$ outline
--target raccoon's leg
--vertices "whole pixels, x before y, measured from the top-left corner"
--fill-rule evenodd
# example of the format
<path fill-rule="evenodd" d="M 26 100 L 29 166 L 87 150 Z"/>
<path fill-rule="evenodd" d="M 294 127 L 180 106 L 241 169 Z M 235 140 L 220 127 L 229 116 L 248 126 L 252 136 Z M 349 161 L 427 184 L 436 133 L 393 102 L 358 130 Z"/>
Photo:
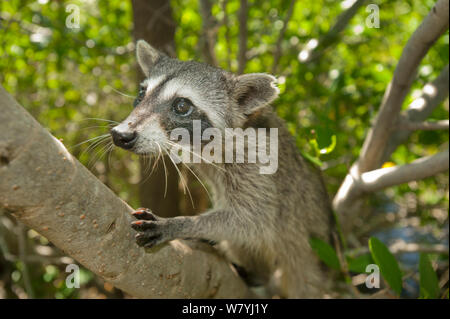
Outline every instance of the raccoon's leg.
<path fill-rule="evenodd" d="M 235 238 L 243 233 L 241 229 L 236 229 L 236 224 L 229 228 L 225 226 L 232 224 L 233 219 L 231 214 L 225 210 L 211 210 L 199 216 L 182 216 L 171 218 L 163 218 L 156 215 L 147 209 L 139 209 L 132 214 L 139 220 L 132 222 L 131 227 L 138 232 L 136 236 L 136 241 L 139 246 L 149 247 L 175 239 L 203 239 L 209 241 L 217 242 L 227 239 Z"/>

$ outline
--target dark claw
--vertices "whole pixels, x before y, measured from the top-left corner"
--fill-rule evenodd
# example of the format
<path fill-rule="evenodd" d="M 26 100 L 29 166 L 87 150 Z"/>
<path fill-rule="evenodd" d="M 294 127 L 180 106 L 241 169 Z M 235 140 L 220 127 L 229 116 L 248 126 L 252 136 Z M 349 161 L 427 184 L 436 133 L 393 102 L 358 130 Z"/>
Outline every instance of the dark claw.
<path fill-rule="evenodd" d="M 159 226 L 154 222 L 156 221 L 154 221 L 139 220 L 131 223 L 131 226 L 134 230 L 139 231 L 143 231 L 147 230 L 154 229 Z"/>
<path fill-rule="evenodd" d="M 139 246 L 144 247 L 150 248 L 158 243 L 161 237 L 161 235 L 150 235 L 146 233 L 139 233 L 134 237 L 136 238 L 136 242 Z"/>
<path fill-rule="evenodd" d="M 133 212 L 132 213 L 132 214 L 136 219 L 141 220 L 156 220 L 157 218 L 151 211 L 151 210 L 144 208 L 139 208 L 139 209 Z"/>
<path fill-rule="evenodd" d="M 164 218 L 159 217 L 152 213 L 150 209 L 140 208 L 131 214 L 138 220 L 131 222 L 131 228 L 138 232 L 135 237 L 136 243 L 140 246 L 149 248 L 168 240 L 167 236 L 166 229 L 167 224 Z"/>
<path fill-rule="evenodd" d="M 144 247 L 149 248 L 150 248 L 158 244 L 160 241 L 161 236 L 156 236 L 156 237 L 149 239 L 145 245 L 144 246 Z"/>

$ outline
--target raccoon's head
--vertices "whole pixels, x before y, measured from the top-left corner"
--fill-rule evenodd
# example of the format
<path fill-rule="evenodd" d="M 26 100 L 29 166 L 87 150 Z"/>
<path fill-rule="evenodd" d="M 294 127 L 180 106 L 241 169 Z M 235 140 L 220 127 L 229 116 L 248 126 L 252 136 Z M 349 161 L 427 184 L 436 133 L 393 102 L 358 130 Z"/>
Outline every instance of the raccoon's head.
<path fill-rule="evenodd" d="M 271 75 L 259 73 L 241 75 L 237 76 L 223 70 L 205 64 L 192 61 L 182 61 L 170 58 L 152 47 L 141 39 L 137 44 L 137 60 L 147 78 L 141 83 L 138 95 L 134 103 L 134 109 L 124 121 L 111 130 L 111 134 L 116 145 L 139 154 L 151 154 L 158 153 L 161 147 L 165 147 L 171 142 L 169 138 L 171 131 L 177 128 L 185 128 L 192 134 L 194 120 L 201 120 L 201 131 L 207 128 L 213 127 L 223 130 L 228 127 L 242 127 L 249 116 L 275 99 L 279 92 L 275 84 L 276 79 Z"/>

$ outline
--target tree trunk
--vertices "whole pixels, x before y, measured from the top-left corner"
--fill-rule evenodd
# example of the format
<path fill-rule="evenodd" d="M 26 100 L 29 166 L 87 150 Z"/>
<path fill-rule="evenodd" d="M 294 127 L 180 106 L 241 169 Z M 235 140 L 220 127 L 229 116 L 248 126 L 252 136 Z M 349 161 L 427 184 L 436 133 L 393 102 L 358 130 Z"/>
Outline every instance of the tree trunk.
<path fill-rule="evenodd" d="M 44 129 L 0 86 L 0 126 L 2 130 L 0 137 L 0 208 L 40 233 L 87 268 L 122 290 L 136 297 L 159 298 L 240 298 L 249 296 L 249 291 L 246 286 L 225 261 L 216 254 L 212 248 L 204 244 L 176 240 L 148 251 L 138 247 L 134 240 L 134 233 L 130 227 L 132 209 L 96 178 L 67 151 L 63 144 Z"/>
<path fill-rule="evenodd" d="M 176 26 L 172 16 L 170 1 L 162 0 L 132 0 L 134 25 L 133 34 L 135 40 L 143 39 L 159 50 L 173 57 L 176 55 L 174 38 Z M 142 182 L 139 189 L 141 206 L 152 209 L 158 215 L 164 217 L 172 217 L 180 215 L 180 207 L 179 203 L 180 197 L 177 170 L 171 165 L 167 165 L 167 192 L 165 197 L 165 171 L 164 166 L 160 163 L 156 166 L 152 176 L 148 178 L 144 161 L 141 159 L 140 163 L 141 177 Z M 143 73 L 137 65 L 138 83 L 144 79 Z"/>

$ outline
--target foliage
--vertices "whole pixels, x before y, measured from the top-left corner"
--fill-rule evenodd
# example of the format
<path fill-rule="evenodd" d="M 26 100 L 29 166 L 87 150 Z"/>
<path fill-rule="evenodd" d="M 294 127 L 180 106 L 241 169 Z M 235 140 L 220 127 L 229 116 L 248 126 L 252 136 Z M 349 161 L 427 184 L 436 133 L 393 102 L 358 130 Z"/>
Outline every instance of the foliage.
<path fill-rule="evenodd" d="M 375 237 L 371 237 L 369 241 L 369 246 L 373 259 L 379 267 L 382 275 L 384 276 L 384 278 L 393 290 L 399 295 L 401 294 L 402 286 L 402 274 L 400 270 L 399 266 L 394 256 L 390 252 L 388 248 L 378 239 Z"/>
<path fill-rule="evenodd" d="M 311 238 L 310 241 L 311 248 L 315 251 L 321 260 L 329 267 L 338 270 L 342 269 L 337 255 L 333 248 L 327 243 L 322 240 L 315 238 Z"/>
<path fill-rule="evenodd" d="M 439 297 L 439 292 L 440 290 L 437 276 L 432 266 L 427 254 L 421 254 L 419 263 L 420 281 L 420 296 L 423 298 L 429 298 L 434 299 Z"/>

